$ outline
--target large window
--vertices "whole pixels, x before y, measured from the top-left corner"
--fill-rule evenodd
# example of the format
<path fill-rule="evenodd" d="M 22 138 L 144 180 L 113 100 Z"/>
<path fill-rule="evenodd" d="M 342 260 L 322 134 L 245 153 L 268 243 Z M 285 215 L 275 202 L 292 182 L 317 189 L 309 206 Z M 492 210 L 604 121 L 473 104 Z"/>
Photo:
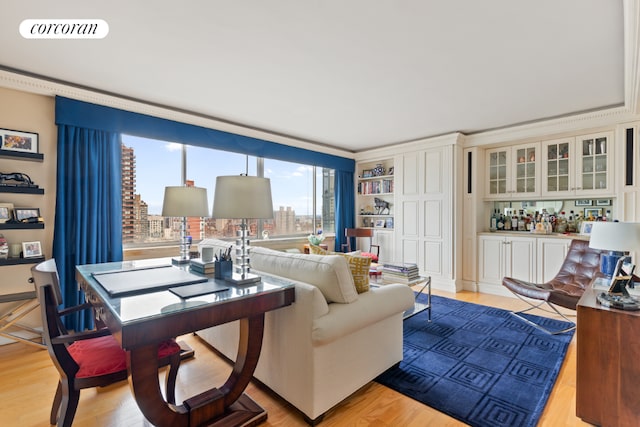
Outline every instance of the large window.
<path fill-rule="evenodd" d="M 123 135 L 122 159 L 123 201 L 123 243 L 127 246 L 173 242 L 179 240 L 180 219 L 161 217 L 164 190 L 166 186 L 182 185 L 182 162 L 184 149 L 187 184 L 207 188 L 209 204 L 213 203 L 216 176 L 245 174 L 269 177 L 271 182 L 274 211 L 274 220 L 253 221 L 249 225 L 252 236 L 260 238 L 267 234 L 271 238 L 305 235 L 320 229 L 334 232 L 334 211 L 333 170 L 314 166 L 261 158 L 223 151 Z M 239 224 L 239 220 L 224 220 L 209 218 L 188 218 L 188 233 L 194 241 L 209 237 L 232 238 Z"/>

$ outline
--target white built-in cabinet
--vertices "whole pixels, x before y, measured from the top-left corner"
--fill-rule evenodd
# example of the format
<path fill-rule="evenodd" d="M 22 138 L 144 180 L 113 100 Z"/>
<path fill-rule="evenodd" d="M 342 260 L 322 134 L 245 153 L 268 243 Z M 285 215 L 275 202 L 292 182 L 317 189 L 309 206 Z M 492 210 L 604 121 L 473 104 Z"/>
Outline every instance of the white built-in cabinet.
<path fill-rule="evenodd" d="M 506 276 L 532 282 L 535 281 L 536 273 L 536 253 L 537 249 L 536 238 L 501 235 L 495 235 L 481 236 L 479 239 L 479 281 L 486 284 L 501 285 L 502 278 Z"/>
<path fill-rule="evenodd" d="M 540 283 L 544 283 L 549 281 L 554 278 L 559 271 L 564 261 L 570 245 L 571 241 L 570 239 L 553 238 L 545 238 L 541 237 L 537 239 L 537 255 L 538 267 L 536 277 L 536 281 Z"/>
<path fill-rule="evenodd" d="M 508 147 L 504 147 L 486 150 L 486 172 L 487 176 L 486 199 L 492 199 L 519 198 L 540 195 L 540 163 L 539 159 L 540 143 L 532 143 Z"/>
<path fill-rule="evenodd" d="M 481 290 L 493 291 L 485 285 L 494 286 L 494 291 L 499 292 L 503 277 L 510 277 L 534 283 L 543 283 L 553 279 L 558 272 L 567 254 L 572 239 L 564 238 L 541 237 L 524 234 L 520 235 L 494 233 L 490 234 L 480 235 L 478 239 L 478 279 Z"/>
<path fill-rule="evenodd" d="M 456 169 L 453 143 L 426 149 L 396 155 L 396 208 L 395 247 L 398 260 L 417 264 L 422 275 L 430 275 L 436 287 L 456 292 L 454 265 L 454 236 L 453 227 L 458 213 L 454 215 L 454 174 Z"/>
<path fill-rule="evenodd" d="M 613 140 L 611 131 L 602 133 L 592 134 L 542 142 L 542 196 L 554 198 L 567 197 L 578 197 L 609 196 L 614 193 L 613 178 Z"/>

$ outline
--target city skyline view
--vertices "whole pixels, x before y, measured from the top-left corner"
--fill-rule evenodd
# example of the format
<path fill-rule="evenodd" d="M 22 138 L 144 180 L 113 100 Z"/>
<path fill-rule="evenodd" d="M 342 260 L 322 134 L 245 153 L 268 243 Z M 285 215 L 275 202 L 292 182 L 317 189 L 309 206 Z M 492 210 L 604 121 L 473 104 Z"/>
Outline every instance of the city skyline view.
<path fill-rule="evenodd" d="M 136 186 L 135 191 L 147 205 L 149 215 L 161 215 L 165 187 L 181 185 L 181 155 L 182 144 L 155 140 L 128 135 L 122 135 L 122 143 L 127 147 L 133 148 L 136 156 Z M 265 158 L 264 175 L 271 180 L 272 195 L 274 211 L 282 207 L 290 207 L 299 216 L 312 215 L 313 202 L 311 196 L 313 177 L 313 167 Z M 187 145 L 187 180 L 192 180 L 197 187 L 207 188 L 208 203 L 212 208 L 216 175 L 238 175 L 247 171 L 246 155 Z M 256 158 L 250 155 L 248 163 L 248 175 L 256 175 Z M 316 185 L 316 200 L 322 200 L 322 185 Z M 322 215 L 322 206 L 320 202 L 317 207 L 315 214 Z M 321 184 L 322 168 L 317 169 L 318 180 Z"/>

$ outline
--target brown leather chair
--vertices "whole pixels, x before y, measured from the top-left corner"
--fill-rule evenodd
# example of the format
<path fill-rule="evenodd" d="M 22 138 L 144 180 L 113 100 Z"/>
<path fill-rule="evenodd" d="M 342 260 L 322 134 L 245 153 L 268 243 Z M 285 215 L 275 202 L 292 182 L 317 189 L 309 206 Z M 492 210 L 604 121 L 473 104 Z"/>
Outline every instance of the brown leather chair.
<path fill-rule="evenodd" d="M 527 309 L 511 313 L 527 323 L 550 334 L 557 334 L 575 330 L 576 324 L 559 311 L 556 306 L 576 310 L 578 300 L 594 278 L 603 275 L 600 271 L 600 256 L 607 252 L 588 247 L 590 242 L 583 240 L 572 240 L 567 254 L 560 270 L 554 278 L 546 283 L 536 284 L 509 277 L 503 277 L 502 284 L 518 297 L 530 305 Z M 559 315 L 573 326 L 557 331 L 551 331 L 520 315 L 535 308 Z M 545 309 L 544 304 L 548 305 L 552 311 Z"/>

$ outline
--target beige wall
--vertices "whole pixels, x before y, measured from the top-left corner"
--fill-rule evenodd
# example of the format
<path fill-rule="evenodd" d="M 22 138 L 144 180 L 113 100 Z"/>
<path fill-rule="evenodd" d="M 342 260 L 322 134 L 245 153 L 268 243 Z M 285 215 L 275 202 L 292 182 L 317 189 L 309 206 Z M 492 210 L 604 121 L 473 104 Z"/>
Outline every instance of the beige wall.
<path fill-rule="evenodd" d="M 44 257 L 51 258 L 52 249 L 56 185 L 56 163 L 57 129 L 54 123 L 54 98 L 7 89 L 0 87 L 0 128 L 39 133 L 39 152 L 44 155 L 44 161 L 40 162 L 17 160 L 0 157 L 0 172 L 7 173 L 16 172 L 27 173 L 35 183 L 45 190 L 44 195 L 0 193 L 0 202 L 13 203 L 15 207 L 30 207 L 39 208 L 45 223 L 45 230 L 0 230 L 9 243 L 20 243 L 24 241 L 41 241 Z M 31 265 L 23 265 L 0 266 L 0 294 L 6 294 L 33 290 L 33 286 L 27 282 Z M 4 304 L 0 306 L 0 313 L 7 309 L 8 305 Z M 39 311 L 35 312 L 31 318 L 40 316 Z"/>

